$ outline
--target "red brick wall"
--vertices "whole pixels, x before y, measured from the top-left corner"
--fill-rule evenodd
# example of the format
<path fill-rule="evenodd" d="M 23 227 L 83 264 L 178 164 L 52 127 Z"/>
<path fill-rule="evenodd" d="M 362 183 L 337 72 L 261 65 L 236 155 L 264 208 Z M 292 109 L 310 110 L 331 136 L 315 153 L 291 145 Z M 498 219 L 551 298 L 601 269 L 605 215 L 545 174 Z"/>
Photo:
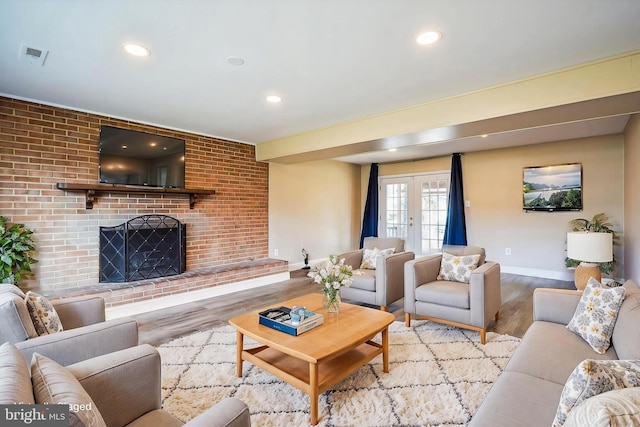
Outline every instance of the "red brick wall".
<path fill-rule="evenodd" d="M 0 214 L 9 217 L 10 221 L 23 223 L 34 231 L 39 251 L 34 278 L 20 285 L 24 288 L 39 290 L 52 290 L 95 285 L 98 281 L 98 227 L 116 225 L 143 214 L 164 214 L 172 216 L 187 224 L 187 270 L 268 257 L 268 164 L 255 161 L 254 146 L 145 125 L 102 116 L 0 97 Z M 65 192 L 56 188 L 57 182 L 80 183 L 98 183 L 98 146 L 99 128 L 102 124 L 186 139 L 186 188 L 216 189 L 217 195 L 200 196 L 193 210 L 189 209 L 188 195 L 117 193 L 99 193 L 92 210 L 85 210 L 85 193 Z"/>

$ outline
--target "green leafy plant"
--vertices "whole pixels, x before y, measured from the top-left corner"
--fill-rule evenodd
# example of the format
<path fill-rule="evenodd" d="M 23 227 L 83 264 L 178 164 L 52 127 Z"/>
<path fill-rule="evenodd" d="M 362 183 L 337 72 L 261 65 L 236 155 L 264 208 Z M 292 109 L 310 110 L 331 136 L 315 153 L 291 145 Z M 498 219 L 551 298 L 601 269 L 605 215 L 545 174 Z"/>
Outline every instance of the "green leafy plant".
<path fill-rule="evenodd" d="M 572 220 L 568 223 L 573 226 L 572 232 L 573 231 L 607 232 L 612 234 L 613 245 L 616 245 L 618 237 L 613 229 L 613 224 L 609 222 L 608 216 L 603 213 L 600 213 L 593 216 L 591 220 L 580 218 Z M 614 273 L 616 261 L 614 256 L 613 260 L 609 262 L 599 263 L 598 266 L 601 272 L 608 275 Z M 574 268 L 581 263 L 580 261 L 569 258 L 565 258 L 565 263 L 568 268 Z"/>
<path fill-rule="evenodd" d="M 39 261 L 33 257 L 35 253 L 35 244 L 32 238 L 33 231 L 27 228 L 22 224 L 14 224 L 9 226 L 7 217 L 0 216 L 0 282 L 5 283 L 18 284 L 21 278 L 31 274 L 31 265 Z"/>

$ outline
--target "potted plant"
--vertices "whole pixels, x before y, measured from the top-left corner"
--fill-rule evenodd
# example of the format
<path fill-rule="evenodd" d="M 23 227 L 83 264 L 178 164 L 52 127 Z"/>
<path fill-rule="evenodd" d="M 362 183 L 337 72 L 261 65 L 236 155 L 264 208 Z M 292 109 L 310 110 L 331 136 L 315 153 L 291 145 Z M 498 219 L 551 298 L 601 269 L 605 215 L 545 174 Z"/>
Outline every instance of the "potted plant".
<path fill-rule="evenodd" d="M 612 234 L 613 245 L 616 245 L 618 237 L 612 227 L 614 226 L 608 220 L 608 216 L 603 213 L 600 213 L 593 216 L 591 220 L 580 218 L 572 220 L 568 223 L 573 226 L 572 232 L 573 231 L 607 232 Z M 608 262 L 598 263 L 598 266 L 602 274 L 611 275 L 615 269 L 615 255 L 613 260 Z M 566 267 L 573 268 L 580 264 L 580 261 L 572 259 L 567 257 L 565 260 Z"/>
<path fill-rule="evenodd" d="M 14 224 L 9 226 L 7 217 L 0 216 L 0 283 L 8 283 L 17 285 L 21 278 L 31 274 L 31 264 L 38 262 L 33 256 L 35 252 L 35 244 L 32 238 L 33 231 L 27 228 L 22 224 Z"/>

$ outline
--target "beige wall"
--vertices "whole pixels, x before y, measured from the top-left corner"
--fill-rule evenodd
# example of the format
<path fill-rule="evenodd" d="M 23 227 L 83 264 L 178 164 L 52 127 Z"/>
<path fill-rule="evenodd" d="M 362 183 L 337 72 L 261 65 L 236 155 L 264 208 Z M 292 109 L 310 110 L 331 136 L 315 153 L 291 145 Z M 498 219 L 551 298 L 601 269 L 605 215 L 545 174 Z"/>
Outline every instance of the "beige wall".
<path fill-rule="evenodd" d="M 624 182 L 625 204 L 624 218 L 625 230 L 624 238 L 625 256 L 625 260 L 624 277 L 640 283 L 640 199 L 640 156 L 640 113 L 632 117 L 625 130 L 625 178 Z"/>
<path fill-rule="evenodd" d="M 269 253 L 271 257 L 287 260 L 292 268 L 302 267 L 301 247 L 305 247 L 310 256 L 310 262 L 355 248 L 358 244 L 361 225 L 360 194 L 360 166 L 331 160 L 286 165 L 271 163 L 269 173 Z M 276 248 L 279 252 L 278 256 L 273 255 Z"/>
<path fill-rule="evenodd" d="M 486 247 L 488 258 L 501 263 L 503 270 L 526 275 L 571 280 L 573 274 L 563 266 L 566 253 L 566 233 L 570 228 L 567 221 L 576 218 L 590 218 L 601 211 L 608 214 L 618 230 L 623 231 L 623 180 L 624 140 L 623 135 L 612 135 L 497 150 L 469 153 L 462 157 L 465 198 L 472 203 L 466 212 L 468 244 Z M 566 163 L 581 162 L 583 169 L 583 212 L 525 213 L 522 209 L 522 167 L 529 166 Z M 450 157 L 380 166 L 380 176 L 437 171 L 450 168 Z M 622 248 L 616 248 L 616 257 L 620 261 L 616 277 L 622 276 Z M 512 255 L 505 256 L 506 247 L 512 248 Z"/>
<path fill-rule="evenodd" d="M 638 176 L 629 174 L 629 160 L 636 165 L 640 157 L 640 120 L 636 119 L 628 126 L 626 135 L 613 135 L 464 154 L 463 159 L 465 198 L 472 203 L 466 212 L 468 243 L 485 247 L 489 258 L 502 264 L 503 271 L 532 276 L 572 280 L 572 272 L 565 268 L 566 232 L 570 230 L 569 221 L 576 218 L 589 218 L 600 212 L 607 213 L 619 232 L 633 224 L 638 228 L 638 216 L 625 209 L 625 185 L 627 206 L 631 203 L 630 189 L 638 193 Z M 303 261 L 299 251 L 303 245 L 310 254 L 311 261 L 358 246 L 370 167 L 332 161 L 319 161 L 287 165 L 271 163 L 269 183 L 269 254 L 274 257 L 274 248 L 279 250 L 278 258 L 288 260 L 294 269 Z M 522 167 L 565 163 L 580 162 L 583 168 L 583 196 L 584 210 L 580 212 L 526 213 L 522 210 Z M 449 170 L 450 156 L 402 163 L 380 165 L 379 176 L 385 176 Z M 625 264 L 622 247 L 616 247 L 616 258 L 619 262 L 615 277 L 637 277 L 639 269 Z M 626 235 L 627 264 L 638 264 L 640 254 L 632 251 L 630 239 L 637 241 L 638 236 Z M 512 256 L 504 255 L 507 247 L 512 248 Z M 627 177 L 623 174 L 626 161 Z M 637 203 L 634 212 L 638 212 Z"/>

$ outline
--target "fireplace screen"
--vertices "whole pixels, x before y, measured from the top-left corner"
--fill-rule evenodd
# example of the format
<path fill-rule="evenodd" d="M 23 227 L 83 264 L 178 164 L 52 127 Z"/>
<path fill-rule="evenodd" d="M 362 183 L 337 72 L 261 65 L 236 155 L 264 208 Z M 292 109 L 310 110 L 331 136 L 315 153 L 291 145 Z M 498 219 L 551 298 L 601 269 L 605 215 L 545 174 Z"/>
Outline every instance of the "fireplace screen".
<path fill-rule="evenodd" d="M 120 225 L 113 227 L 100 227 L 100 282 L 125 282 L 176 275 L 185 271 L 186 267 L 186 229 L 184 224 L 172 217 L 161 215 L 146 215 L 134 218 Z"/>

